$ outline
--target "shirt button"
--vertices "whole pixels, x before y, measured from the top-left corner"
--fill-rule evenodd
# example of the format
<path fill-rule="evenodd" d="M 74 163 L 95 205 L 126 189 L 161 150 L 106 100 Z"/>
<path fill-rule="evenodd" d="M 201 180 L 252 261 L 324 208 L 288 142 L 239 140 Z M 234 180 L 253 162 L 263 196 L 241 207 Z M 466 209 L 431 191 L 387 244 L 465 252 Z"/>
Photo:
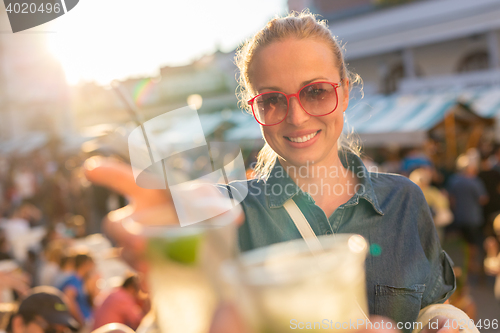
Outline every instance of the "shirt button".
<path fill-rule="evenodd" d="M 332 231 L 328 230 L 329 231 L 325 231 L 327 232 L 324 234 L 329 235 L 333 234 Z"/>

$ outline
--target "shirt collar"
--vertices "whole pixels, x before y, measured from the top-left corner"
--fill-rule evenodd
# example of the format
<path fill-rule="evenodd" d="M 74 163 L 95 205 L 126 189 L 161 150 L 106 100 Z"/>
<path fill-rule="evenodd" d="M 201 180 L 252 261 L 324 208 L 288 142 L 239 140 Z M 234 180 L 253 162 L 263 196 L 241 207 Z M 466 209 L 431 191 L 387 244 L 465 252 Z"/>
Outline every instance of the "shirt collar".
<path fill-rule="evenodd" d="M 362 198 L 369 202 L 375 211 L 380 215 L 384 215 L 379 205 L 369 173 L 359 156 L 347 150 L 339 150 L 339 157 L 344 167 L 349 169 L 355 173 L 360 185 L 356 194 L 348 201 L 347 205 L 355 205 L 359 203 L 359 198 Z M 277 208 L 282 206 L 289 199 L 300 193 L 310 198 L 309 194 L 302 191 L 288 175 L 285 169 L 280 165 L 278 158 L 275 164 L 266 183 L 269 208 Z"/>

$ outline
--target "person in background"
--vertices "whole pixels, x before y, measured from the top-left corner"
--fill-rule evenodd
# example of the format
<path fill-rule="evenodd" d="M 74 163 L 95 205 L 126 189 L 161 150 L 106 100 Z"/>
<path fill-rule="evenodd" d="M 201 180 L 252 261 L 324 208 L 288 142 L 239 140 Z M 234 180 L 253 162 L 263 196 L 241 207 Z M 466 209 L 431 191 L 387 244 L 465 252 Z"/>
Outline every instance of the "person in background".
<path fill-rule="evenodd" d="M 28 221 L 30 228 L 37 226 L 39 226 L 42 220 L 42 214 L 41 210 L 34 205 L 28 202 L 24 202 L 19 208 L 17 212 L 16 216 L 25 220 Z"/>
<path fill-rule="evenodd" d="M 493 227 L 496 234 L 496 239 L 492 236 L 488 237 L 485 241 L 484 246 L 486 253 L 486 257 L 484 263 L 485 273 L 492 276 L 496 276 L 494 291 L 495 298 L 500 302 L 500 253 L 499 249 L 500 231 L 500 213 L 495 219 L 493 223 Z"/>
<path fill-rule="evenodd" d="M 401 170 L 400 170 L 403 175 L 407 176 L 414 170 L 418 168 L 425 167 L 433 167 L 433 165 L 429 158 L 422 149 L 417 148 L 413 148 L 408 152 L 404 158 L 401 163 Z"/>
<path fill-rule="evenodd" d="M 63 254 L 59 262 L 59 272 L 55 277 L 51 285 L 55 287 L 58 287 L 62 285 L 70 276 L 74 274 L 75 267 L 74 262 L 74 256 L 66 255 Z"/>
<path fill-rule="evenodd" d="M 24 199 L 29 201 L 33 199 L 36 193 L 36 182 L 35 175 L 32 169 L 28 165 L 27 163 L 22 163 L 18 168 L 14 169 L 13 176 L 13 180 L 16 191 L 19 197 L 21 203 Z"/>
<path fill-rule="evenodd" d="M 137 276 L 133 275 L 125 279 L 121 287 L 115 289 L 105 298 L 101 305 L 97 307 L 95 313 L 93 330 L 94 330 L 109 323 L 121 323 L 126 325 L 135 330 L 147 312 L 139 305 L 140 301 L 139 297 L 140 289 Z"/>
<path fill-rule="evenodd" d="M 39 281 L 40 285 L 52 286 L 56 278 L 59 274 L 60 270 L 60 263 L 63 250 L 61 242 L 55 240 L 46 245 L 41 262 L 41 265 L 39 273 Z"/>
<path fill-rule="evenodd" d="M 37 253 L 33 249 L 29 249 L 28 251 L 27 258 L 24 263 L 23 266 L 24 271 L 30 276 L 31 286 L 32 287 L 34 287 L 40 285 L 39 281 L 40 261 Z"/>
<path fill-rule="evenodd" d="M 6 240 L 10 245 L 11 249 L 11 253 L 14 258 L 17 262 L 22 263 L 26 260 L 28 248 L 27 249 L 25 240 L 30 232 L 30 225 L 28 221 L 21 216 L 21 208 L 16 208 L 10 215 L 7 219 L 0 221 L 0 225 L 4 231 Z"/>
<path fill-rule="evenodd" d="M 443 194 L 440 190 L 433 186 L 431 186 L 432 176 L 432 171 L 427 168 L 420 168 L 415 170 L 410 174 L 409 178 L 420 187 L 430 208 L 440 241 L 443 242 L 444 232 L 444 227 L 450 224 L 453 220 L 453 215 L 449 207 L 449 201 L 446 195 Z"/>
<path fill-rule="evenodd" d="M 14 259 L 12 255 L 11 248 L 11 246 L 5 234 L 4 230 L 0 228 L 0 261 L 3 260 L 10 260 Z"/>
<path fill-rule="evenodd" d="M 392 173 L 397 173 L 400 171 L 402 163 L 399 154 L 400 149 L 399 146 L 395 145 L 390 145 L 385 151 L 384 161 L 380 169 L 381 172 Z"/>
<path fill-rule="evenodd" d="M 57 230 L 54 226 L 49 226 L 44 237 L 42 238 L 41 243 L 43 249 L 46 249 L 52 242 L 61 240 L 62 236 Z"/>
<path fill-rule="evenodd" d="M 71 314 L 73 315 L 80 325 L 88 325 L 92 318 L 92 304 L 88 292 L 85 287 L 85 282 L 92 274 L 95 268 L 95 264 L 93 258 L 85 254 L 77 254 L 74 259 L 75 267 L 75 272 L 65 280 L 59 288 L 66 296 L 68 300 L 68 307 Z"/>
<path fill-rule="evenodd" d="M 493 156 L 495 161 L 493 163 L 493 169 L 498 170 L 496 171 L 500 172 L 500 143 L 496 145 L 494 152 L 494 156 Z"/>
<path fill-rule="evenodd" d="M 493 220 L 500 212 L 500 171 L 493 168 L 490 157 L 489 156 L 483 155 L 481 158 L 481 170 L 478 175 L 478 176 L 482 181 L 485 187 L 489 197 L 489 201 L 484 205 L 483 210 L 484 217 L 485 221 L 484 231 L 486 236 L 494 236 L 493 227 Z"/>
<path fill-rule="evenodd" d="M 67 333 L 77 330 L 78 326 L 76 322 L 69 312 L 66 304 L 64 301 L 64 296 L 56 288 L 44 286 L 32 289 L 29 295 L 22 301 L 16 314 L 12 316 L 6 329 L 6 333 Z"/>
<path fill-rule="evenodd" d="M 13 211 L 9 218 L 0 221 L 0 227 L 5 231 L 5 235 L 12 249 L 12 254 L 15 260 L 22 264 L 28 259 L 28 250 L 33 249 L 36 253 L 38 250 L 40 245 L 36 230 L 41 228 L 32 229 L 32 227 L 38 226 L 42 217 L 40 210 L 30 203 L 24 203 Z"/>
<path fill-rule="evenodd" d="M 464 154 L 459 156 L 456 163 L 457 173 L 450 177 L 448 185 L 448 191 L 450 195 L 450 202 L 455 221 L 450 226 L 450 228 L 459 230 L 467 243 L 466 251 L 470 252 L 468 266 L 471 272 L 479 273 L 478 258 L 477 259 L 482 242 L 483 215 L 482 208 L 488 201 L 487 192 L 481 180 L 477 177 L 478 171 L 478 164 L 476 160 L 468 154 Z"/>

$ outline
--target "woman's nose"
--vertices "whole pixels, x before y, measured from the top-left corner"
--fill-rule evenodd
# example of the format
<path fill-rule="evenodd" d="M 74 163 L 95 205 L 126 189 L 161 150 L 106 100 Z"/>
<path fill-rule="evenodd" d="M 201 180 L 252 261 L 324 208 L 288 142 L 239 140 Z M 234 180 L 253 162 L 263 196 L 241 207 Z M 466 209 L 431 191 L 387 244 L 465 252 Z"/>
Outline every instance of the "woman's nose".
<path fill-rule="evenodd" d="M 286 120 L 286 122 L 290 124 L 298 127 L 308 120 L 311 116 L 307 113 L 304 110 L 301 106 L 298 99 L 295 96 L 290 98 L 289 103 L 289 108 Z"/>

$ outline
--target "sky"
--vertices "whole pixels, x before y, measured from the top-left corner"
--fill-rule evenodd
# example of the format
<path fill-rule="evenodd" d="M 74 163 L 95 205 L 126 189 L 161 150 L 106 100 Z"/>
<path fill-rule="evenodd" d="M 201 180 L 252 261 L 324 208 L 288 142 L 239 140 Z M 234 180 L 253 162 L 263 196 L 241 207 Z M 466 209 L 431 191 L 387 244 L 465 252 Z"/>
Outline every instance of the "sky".
<path fill-rule="evenodd" d="M 277 14 L 286 13 L 286 0 L 157 0 L 81 0 L 75 8 L 52 22 L 49 29 L 54 32 L 46 35 L 49 49 L 62 64 L 69 84 L 75 84 L 81 81 L 95 81 L 100 84 L 107 84 L 113 80 L 129 77 L 157 75 L 161 66 L 168 65 L 184 65 L 203 55 L 213 53 L 218 47 L 222 51 L 230 51 L 265 25 L 267 21 Z"/>

